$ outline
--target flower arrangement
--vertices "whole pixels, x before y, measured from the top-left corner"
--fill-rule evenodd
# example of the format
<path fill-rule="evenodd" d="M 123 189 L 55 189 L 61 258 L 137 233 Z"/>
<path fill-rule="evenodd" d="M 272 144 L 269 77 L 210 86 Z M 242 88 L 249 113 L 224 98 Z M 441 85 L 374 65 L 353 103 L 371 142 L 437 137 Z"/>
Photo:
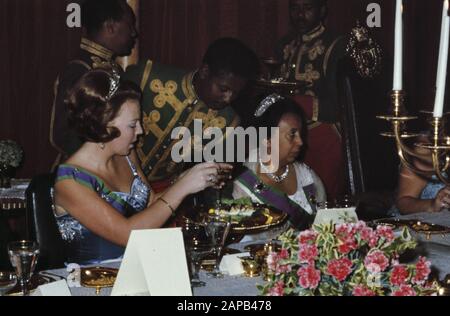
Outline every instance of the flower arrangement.
<path fill-rule="evenodd" d="M 303 231 L 297 236 L 292 229 L 279 237 L 282 243 L 282 249 L 278 252 L 272 252 L 267 259 L 269 279 L 267 285 L 258 287 L 262 295 L 276 296 L 293 295 L 311 296 L 315 295 L 326 296 L 404 296 L 431 295 L 436 293 L 435 285 L 427 281 L 430 273 L 430 262 L 421 256 L 416 264 L 400 264 L 399 256 L 407 250 L 415 248 L 417 243 L 411 237 L 406 227 L 398 238 L 389 226 L 368 227 L 363 221 L 355 223 L 315 225 L 311 230 Z"/>
<path fill-rule="evenodd" d="M 15 142 L 10 140 L 2 140 L 0 143 L 0 169 L 17 168 L 20 164 L 22 160 L 23 156 L 23 152 L 21 147 Z"/>

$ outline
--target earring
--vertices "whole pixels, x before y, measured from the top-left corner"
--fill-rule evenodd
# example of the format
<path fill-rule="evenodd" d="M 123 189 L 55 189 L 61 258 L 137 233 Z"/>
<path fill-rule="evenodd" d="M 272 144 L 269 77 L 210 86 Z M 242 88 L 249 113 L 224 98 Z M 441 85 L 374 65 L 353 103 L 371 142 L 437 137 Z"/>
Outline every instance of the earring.
<path fill-rule="evenodd" d="M 100 145 L 99 145 L 102 150 L 104 150 L 106 146 L 105 145 L 104 143 L 100 143 Z"/>

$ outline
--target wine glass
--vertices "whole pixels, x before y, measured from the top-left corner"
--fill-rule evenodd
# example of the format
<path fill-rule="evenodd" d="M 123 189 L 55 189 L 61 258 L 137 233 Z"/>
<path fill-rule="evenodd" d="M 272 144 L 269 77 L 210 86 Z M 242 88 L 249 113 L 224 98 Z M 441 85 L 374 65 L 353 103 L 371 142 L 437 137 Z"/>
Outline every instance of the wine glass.
<path fill-rule="evenodd" d="M 206 229 L 206 234 L 211 242 L 214 248 L 215 256 L 215 265 L 213 271 L 209 274 L 216 278 L 220 278 L 224 276 L 220 271 L 220 263 L 222 256 L 222 251 L 225 245 L 226 239 L 230 231 L 231 226 L 231 222 L 226 221 L 222 218 L 218 216 L 211 216 L 206 219 L 205 227 Z"/>
<path fill-rule="evenodd" d="M 0 271 L 0 296 L 3 296 L 17 284 L 17 279 L 16 275 L 12 272 L 8 272 Z"/>
<path fill-rule="evenodd" d="M 11 263 L 15 270 L 18 281 L 21 287 L 22 292 L 25 297 L 28 293 L 28 283 L 33 275 L 34 271 L 37 261 L 39 253 L 39 246 L 37 242 L 31 241 L 20 241 L 16 242 L 12 242 L 8 244 L 8 250 L 9 256 Z"/>
<path fill-rule="evenodd" d="M 200 280 L 199 273 L 202 261 L 209 255 L 214 251 L 214 247 L 212 244 L 204 243 L 197 244 L 193 244 L 187 245 L 187 252 L 189 257 L 191 274 L 191 287 L 202 287 L 206 285 L 206 283 Z"/>
<path fill-rule="evenodd" d="M 210 254 L 214 251 L 214 247 L 208 240 L 206 236 L 205 229 L 204 225 L 193 221 L 186 218 L 181 226 L 183 234 L 183 237 L 190 266 L 191 278 L 191 287 L 198 287 L 205 286 L 205 282 L 202 282 L 199 277 L 199 271 L 201 266 L 202 260 L 206 258 Z"/>

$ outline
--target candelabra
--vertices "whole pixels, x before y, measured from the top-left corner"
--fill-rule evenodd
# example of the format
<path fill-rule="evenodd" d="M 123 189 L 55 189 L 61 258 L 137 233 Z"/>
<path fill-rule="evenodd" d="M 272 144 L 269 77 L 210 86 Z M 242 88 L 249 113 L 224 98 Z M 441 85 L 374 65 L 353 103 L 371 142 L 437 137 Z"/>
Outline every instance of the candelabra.
<path fill-rule="evenodd" d="M 405 140 L 417 138 L 420 134 L 409 133 L 406 128 L 407 123 L 419 118 L 415 116 L 408 116 L 404 106 L 405 96 L 403 90 L 395 90 L 391 92 L 392 113 L 384 116 L 378 116 L 378 118 L 389 122 L 392 126 L 392 132 L 384 133 L 380 135 L 395 139 L 399 157 L 403 165 L 415 173 L 428 178 L 434 175 L 442 182 L 447 185 L 450 185 L 449 179 L 447 179 L 446 172 L 450 166 L 450 159 L 449 155 L 450 149 L 450 139 L 445 132 L 445 118 L 441 117 L 433 117 L 434 113 L 424 112 L 432 117 L 429 121 L 431 129 L 431 135 L 426 142 L 415 142 L 413 146 L 407 145 Z M 432 166 L 432 168 L 422 168 L 420 162 Z"/>

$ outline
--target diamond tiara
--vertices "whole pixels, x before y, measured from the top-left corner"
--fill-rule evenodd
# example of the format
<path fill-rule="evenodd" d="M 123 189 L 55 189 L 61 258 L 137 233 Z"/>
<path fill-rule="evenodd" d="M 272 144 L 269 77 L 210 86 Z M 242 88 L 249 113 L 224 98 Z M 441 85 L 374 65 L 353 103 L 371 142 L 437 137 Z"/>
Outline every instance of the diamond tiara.
<path fill-rule="evenodd" d="M 256 117 L 260 117 L 274 104 L 280 100 L 284 99 L 283 97 L 277 94 L 272 94 L 268 96 L 263 100 L 261 101 L 259 106 L 254 115 Z"/>

